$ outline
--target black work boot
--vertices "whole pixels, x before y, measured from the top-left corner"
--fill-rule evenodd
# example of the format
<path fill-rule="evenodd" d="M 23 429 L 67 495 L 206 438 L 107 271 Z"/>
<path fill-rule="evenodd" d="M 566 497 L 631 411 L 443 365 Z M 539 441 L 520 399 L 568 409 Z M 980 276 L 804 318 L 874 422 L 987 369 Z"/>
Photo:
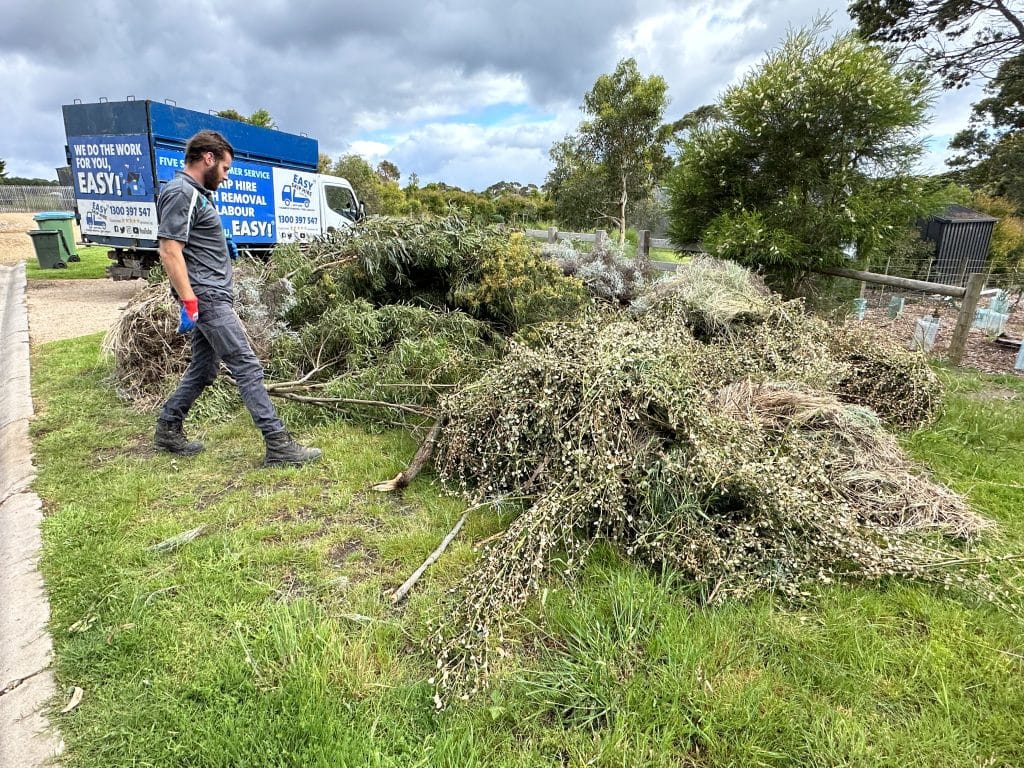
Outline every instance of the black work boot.
<path fill-rule="evenodd" d="M 154 443 L 157 448 L 174 454 L 185 456 L 192 456 L 202 451 L 204 447 L 201 442 L 189 442 L 183 432 L 182 422 L 167 421 L 163 419 L 158 419 L 155 432 Z"/>
<path fill-rule="evenodd" d="M 297 465 L 316 460 L 320 458 L 322 454 L 321 449 L 305 447 L 295 441 L 288 432 L 283 430 L 265 436 L 266 448 L 266 455 L 264 461 L 264 466 L 274 466 L 290 464 Z"/>

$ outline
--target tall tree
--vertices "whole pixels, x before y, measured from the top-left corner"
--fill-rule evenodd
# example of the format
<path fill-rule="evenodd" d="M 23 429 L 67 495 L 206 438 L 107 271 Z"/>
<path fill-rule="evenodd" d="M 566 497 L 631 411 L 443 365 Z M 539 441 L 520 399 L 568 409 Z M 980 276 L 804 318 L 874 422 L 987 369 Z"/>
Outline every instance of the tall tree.
<path fill-rule="evenodd" d="M 247 119 L 247 123 L 254 125 L 267 128 L 277 128 L 276 123 L 273 119 L 268 110 L 264 108 L 257 108 Z"/>
<path fill-rule="evenodd" d="M 948 160 L 949 165 L 955 169 L 957 178 L 977 189 L 983 189 L 992 194 L 1008 198 L 1018 212 L 1024 213 L 1024 52 L 1002 64 L 996 76 L 986 87 L 986 96 L 974 105 L 969 127 L 956 135 L 949 146 L 961 153 Z"/>
<path fill-rule="evenodd" d="M 0 158 L 0 179 L 6 178 L 5 161 Z"/>
<path fill-rule="evenodd" d="M 634 58 L 620 60 L 613 73 L 601 75 L 584 98 L 582 109 L 587 118 L 580 126 L 577 135 L 568 137 L 554 146 L 550 152 L 555 166 L 545 186 L 555 197 L 556 211 L 560 205 L 558 196 L 572 195 L 574 211 L 582 206 L 595 208 L 615 222 L 619 230 L 619 242 L 624 243 L 629 202 L 649 197 L 657 179 L 667 171 L 671 164 L 664 149 L 669 131 L 661 122 L 667 103 L 667 83 L 658 75 L 642 76 Z"/>
<path fill-rule="evenodd" d="M 607 178 L 596 159 L 581 146 L 579 135 L 571 135 L 553 145 L 549 153 L 553 166 L 545 181 L 544 189 L 553 202 L 555 218 L 563 225 L 578 229 L 588 229 L 608 214 L 610 196 L 607 189 Z"/>
<path fill-rule="evenodd" d="M 398 183 L 400 180 L 400 171 L 396 164 L 388 160 L 383 160 L 378 163 L 376 170 L 377 175 L 382 181 Z"/>
<path fill-rule="evenodd" d="M 1018 0 L 936 0 L 932 2 L 916 2 L 912 0 L 853 0 L 848 7 L 850 15 L 857 22 L 860 33 L 870 40 L 889 43 L 902 48 L 905 60 L 924 64 L 941 76 L 946 87 L 958 87 L 977 77 L 991 78 L 1001 64 L 1024 50 L 1024 8 Z"/>
<path fill-rule="evenodd" d="M 923 149 L 916 133 L 924 124 L 928 103 L 925 81 L 917 68 L 895 66 L 886 53 L 851 34 L 823 43 L 821 29 L 793 32 L 756 70 L 723 94 L 713 119 L 696 121 L 681 145 L 678 165 L 669 176 L 671 238 L 679 244 L 700 240 L 717 255 L 751 265 L 791 274 L 811 267 L 842 263 L 851 248 L 865 259 L 908 225 L 925 206 L 923 190 L 912 174 L 912 165 Z"/>
<path fill-rule="evenodd" d="M 220 117 L 241 122 L 247 122 L 247 118 L 235 109 L 229 108 L 217 112 L 216 115 Z"/>
<path fill-rule="evenodd" d="M 580 130 L 583 146 L 587 147 L 601 167 L 609 183 L 617 192 L 617 215 L 620 245 L 624 243 L 626 226 L 626 209 L 632 191 L 637 198 L 646 198 L 650 193 L 658 176 L 666 170 L 668 165 L 664 144 L 667 135 L 661 123 L 667 103 L 667 82 L 657 74 L 646 78 L 640 73 L 635 58 L 620 60 L 613 74 L 600 76 L 584 98 L 583 112 L 591 117 L 581 125 Z"/>

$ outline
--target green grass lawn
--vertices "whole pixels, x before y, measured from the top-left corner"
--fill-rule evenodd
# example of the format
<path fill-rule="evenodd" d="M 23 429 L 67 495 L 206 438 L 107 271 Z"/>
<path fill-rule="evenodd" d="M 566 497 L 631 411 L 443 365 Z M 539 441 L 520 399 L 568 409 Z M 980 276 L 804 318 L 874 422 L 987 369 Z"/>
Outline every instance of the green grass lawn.
<path fill-rule="evenodd" d="M 435 547 L 464 509 L 460 501 L 440 494 L 433 477 L 422 475 L 402 496 L 372 494 L 367 487 L 405 467 L 417 444 L 403 432 L 371 434 L 349 424 L 304 422 L 300 435 L 325 450 L 323 462 L 298 469 L 260 470 L 261 443 L 246 414 L 187 425 L 208 447 L 194 459 L 176 459 L 149 449 L 154 414 L 138 414 L 116 402 L 94 337 L 45 345 L 33 354 L 37 488 L 45 503 L 43 571 L 50 591 L 58 684 L 84 688 L 82 705 L 57 719 L 67 743 L 67 766 L 509 766 L 1024 766 L 1024 634 L 1020 623 L 1000 611 L 928 588 L 895 582 L 818 589 L 805 605 L 788 605 L 768 597 L 709 610 L 693 603 L 671 576 L 633 568 L 607 549 L 596 552 L 575 587 L 554 580 L 514 632 L 517 643 L 490 691 L 436 713 L 432 707 L 431 659 L 420 644 L 447 593 L 476 557 L 471 546 L 509 523 L 488 512 L 475 513 L 454 544 L 396 610 L 387 597 Z M 1024 470 L 1024 383 L 943 372 L 953 392 L 942 420 L 906 441 L 913 453 L 1004 527 L 998 551 L 1024 550 L 1021 480 Z M 161 553 L 153 545 L 203 525 L 205 532 L 187 544 Z M 298 425 L 301 413 L 285 410 L 286 422 Z"/>
<path fill-rule="evenodd" d="M 649 258 L 653 261 L 659 261 L 681 263 L 689 262 L 692 258 L 692 254 L 688 253 L 682 253 L 669 248 L 661 248 L 651 247 Z"/>
<path fill-rule="evenodd" d="M 65 268 L 53 269 L 42 269 L 35 259 L 26 260 L 26 279 L 93 279 L 106 277 L 106 268 L 112 263 L 107 254 L 109 249 L 105 246 L 77 246 L 80 262 L 69 262 Z"/>

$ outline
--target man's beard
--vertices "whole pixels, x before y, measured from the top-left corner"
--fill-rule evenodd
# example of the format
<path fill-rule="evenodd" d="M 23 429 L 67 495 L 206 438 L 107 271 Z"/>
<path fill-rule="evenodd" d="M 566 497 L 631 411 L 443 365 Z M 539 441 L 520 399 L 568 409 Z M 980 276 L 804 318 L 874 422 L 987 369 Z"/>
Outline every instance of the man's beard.
<path fill-rule="evenodd" d="M 215 166 L 204 171 L 203 180 L 203 184 L 205 188 L 214 192 L 220 183 L 219 174 L 219 169 Z"/>

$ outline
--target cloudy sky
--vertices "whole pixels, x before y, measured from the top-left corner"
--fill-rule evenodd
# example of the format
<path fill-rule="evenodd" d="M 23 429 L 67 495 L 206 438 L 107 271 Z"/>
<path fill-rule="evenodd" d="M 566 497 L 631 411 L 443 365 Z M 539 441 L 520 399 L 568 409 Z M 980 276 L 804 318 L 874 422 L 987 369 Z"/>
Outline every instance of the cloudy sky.
<path fill-rule="evenodd" d="M 480 190 L 501 179 L 541 184 L 549 167 L 548 148 L 579 125 L 581 99 L 598 75 L 612 71 L 620 58 L 635 56 L 643 73 L 663 75 L 669 84 L 669 120 L 711 101 L 783 39 L 788 28 L 809 25 L 819 13 L 831 13 L 834 32 L 852 27 L 844 0 L 323 0 L 177 0 L 173 3 L 150 0 L 0 0 L 0 69 L 4 106 L 0 114 L 0 154 L 10 175 L 55 178 L 54 167 L 65 164 L 61 106 L 75 100 L 171 99 L 179 106 L 202 111 L 234 108 L 245 114 L 266 107 L 282 130 L 311 135 L 332 158 L 353 151 L 373 162 L 389 158 L 404 174 Z M 925 170 L 941 170 L 949 137 L 965 125 L 976 90 L 944 94 L 936 103 Z"/>

